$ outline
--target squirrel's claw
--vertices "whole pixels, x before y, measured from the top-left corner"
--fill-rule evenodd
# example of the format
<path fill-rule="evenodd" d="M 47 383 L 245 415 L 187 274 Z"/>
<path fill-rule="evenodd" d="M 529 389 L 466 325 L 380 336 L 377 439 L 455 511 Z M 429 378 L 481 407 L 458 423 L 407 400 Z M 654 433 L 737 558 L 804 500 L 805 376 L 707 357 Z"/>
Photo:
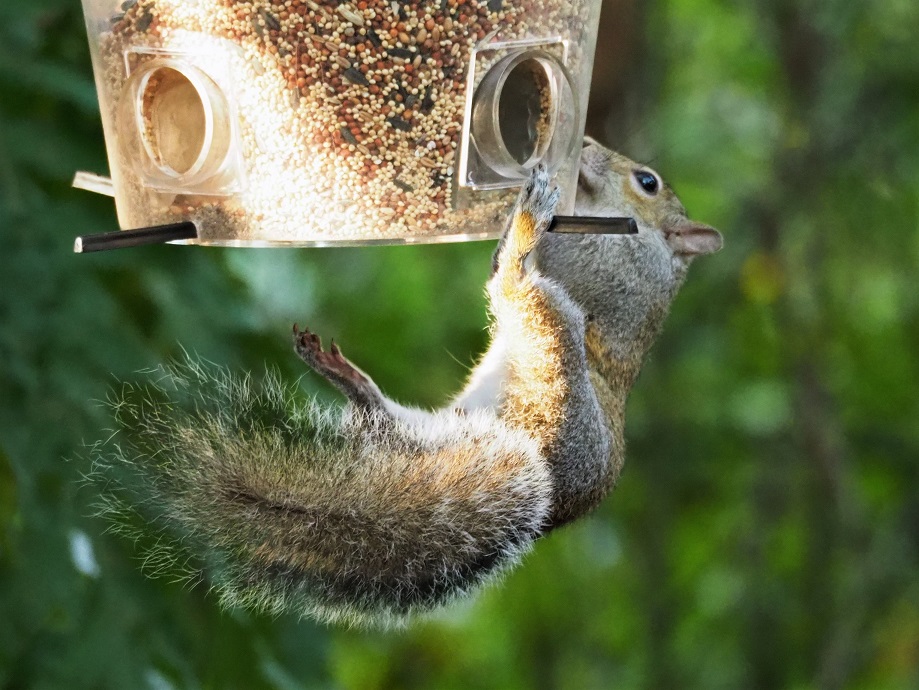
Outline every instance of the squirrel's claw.
<path fill-rule="evenodd" d="M 296 324 L 294 324 L 293 333 L 294 335 L 295 347 L 300 355 L 303 356 L 300 352 L 301 348 L 317 352 L 322 354 L 321 338 L 317 335 L 312 333 L 306 328 L 301 331 Z"/>

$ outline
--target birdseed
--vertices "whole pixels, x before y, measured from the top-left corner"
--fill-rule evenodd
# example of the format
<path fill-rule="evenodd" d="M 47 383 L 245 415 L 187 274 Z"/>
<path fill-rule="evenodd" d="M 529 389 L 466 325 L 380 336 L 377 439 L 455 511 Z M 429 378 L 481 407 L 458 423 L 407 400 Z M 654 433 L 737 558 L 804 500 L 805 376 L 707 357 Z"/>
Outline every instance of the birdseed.
<path fill-rule="evenodd" d="M 197 0 L 129 0 L 113 7 L 109 28 L 99 36 L 97 64 L 106 128 L 117 133 L 124 111 L 109 94 L 120 94 L 127 78 L 126 57 L 133 47 L 193 56 L 193 63 L 209 74 L 233 76 L 223 82 L 236 109 L 239 177 L 226 195 L 153 191 L 136 171 L 136 152 L 110 151 L 122 226 L 133 227 L 190 219 L 197 222 L 204 242 L 239 241 L 303 242 L 434 239 L 466 234 L 497 234 L 517 190 L 469 191 L 454 180 L 463 125 L 470 52 L 491 34 L 504 42 L 532 36 L 569 39 L 568 66 L 578 79 L 590 66 L 592 0 L 439 0 L 400 2 L 385 0 Z"/>

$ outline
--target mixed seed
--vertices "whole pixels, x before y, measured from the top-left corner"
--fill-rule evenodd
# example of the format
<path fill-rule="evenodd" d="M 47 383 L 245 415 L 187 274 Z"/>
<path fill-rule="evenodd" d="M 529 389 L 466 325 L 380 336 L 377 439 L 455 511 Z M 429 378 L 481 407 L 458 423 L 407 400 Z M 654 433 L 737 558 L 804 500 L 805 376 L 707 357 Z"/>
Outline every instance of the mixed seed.
<path fill-rule="evenodd" d="M 576 46 L 586 28 L 583 8 L 590 0 L 264 0 L 125 0 L 111 16 L 110 29 L 100 38 L 99 57 L 105 86 L 116 97 L 126 79 L 124 53 L 137 45 L 190 56 L 205 70 L 231 74 L 232 99 L 236 107 L 243 185 L 229 195 L 151 193 L 131 171 L 131 161 L 122 160 L 120 210 L 129 209 L 122 221 L 138 226 L 173 220 L 178 216 L 194 218 L 212 239 L 298 241 L 390 238 L 498 231 L 501 218 L 515 195 L 514 190 L 474 194 L 473 201 L 459 199 L 454 179 L 466 101 L 470 51 L 487 39 L 510 40 L 532 36 L 562 36 Z M 117 97 L 111 98 L 106 116 L 118 132 Z"/>

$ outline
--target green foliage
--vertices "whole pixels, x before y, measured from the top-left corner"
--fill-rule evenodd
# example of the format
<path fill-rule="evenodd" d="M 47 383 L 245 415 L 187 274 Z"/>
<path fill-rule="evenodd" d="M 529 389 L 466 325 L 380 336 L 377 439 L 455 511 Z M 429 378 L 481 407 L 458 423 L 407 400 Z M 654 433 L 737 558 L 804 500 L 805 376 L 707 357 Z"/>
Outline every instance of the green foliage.
<path fill-rule="evenodd" d="M 629 406 L 629 456 L 619 488 L 596 516 L 551 536 L 502 586 L 403 633 L 362 633 L 220 610 L 206 591 L 144 578 L 134 545 L 109 535 L 91 515 L 97 495 L 80 481 L 87 468 L 72 459 L 111 423 L 97 403 L 110 386 L 187 349 L 228 367 L 261 371 L 267 362 L 293 383 L 303 370 L 289 348 L 289 326 L 295 320 L 336 341 L 398 399 L 431 405 L 444 401 L 485 343 L 484 284 L 491 245 L 287 251 L 158 247 L 78 257 L 70 252 L 73 236 L 116 227 L 111 202 L 68 188 L 74 170 L 107 170 L 79 4 L 76 0 L 3 0 L 0 14 L 0 688 L 673 688 L 913 688 L 919 686 L 919 366 L 919 294 L 914 285 L 919 256 L 919 5 L 909 0 L 770 2 L 667 0 L 645 11 L 646 82 L 634 95 L 643 115 L 640 137 L 615 143 L 631 155 L 652 158 L 695 215 L 725 231 L 726 250 L 696 265 Z M 330 389 L 307 376 L 302 388 L 332 399 Z"/>

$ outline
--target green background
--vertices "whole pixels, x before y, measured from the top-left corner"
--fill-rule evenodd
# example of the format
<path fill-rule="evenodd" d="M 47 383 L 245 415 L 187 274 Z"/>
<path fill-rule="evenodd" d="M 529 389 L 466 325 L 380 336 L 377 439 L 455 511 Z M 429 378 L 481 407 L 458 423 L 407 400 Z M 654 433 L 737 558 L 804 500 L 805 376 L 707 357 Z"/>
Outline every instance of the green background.
<path fill-rule="evenodd" d="M 270 251 L 161 247 L 79 256 L 70 253 L 73 236 L 115 228 L 112 201 L 68 187 L 74 170 L 107 170 L 79 0 L 1 0 L 0 5 L 0 688 L 755 688 L 918 688 L 919 682 L 919 338 L 919 4 L 912 0 L 818 1 L 606 0 L 590 122 L 594 135 L 663 172 L 695 216 L 722 229 L 727 248 L 696 265 L 629 403 L 627 464 L 617 490 L 595 515 L 548 537 L 504 583 L 405 632 L 353 632 L 296 620 L 220 611 L 206 590 L 143 577 L 134 545 L 110 535 L 91 515 L 97 489 L 81 484 L 80 444 L 102 436 L 110 420 L 97 403 L 116 377 L 129 378 L 186 348 L 221 364 L 257 371 L 274 364 L 293 380 L 304 370 L 288 346 L 294 320 L 332 337 L 395 398 L 424 405 L 438 405 L 455 389 L 486 342 L 483 285 L 488 273 L 491 243 L 431 247 Z M 330 400 L 332 391 L 310 375 L 303 385 Z"/>

